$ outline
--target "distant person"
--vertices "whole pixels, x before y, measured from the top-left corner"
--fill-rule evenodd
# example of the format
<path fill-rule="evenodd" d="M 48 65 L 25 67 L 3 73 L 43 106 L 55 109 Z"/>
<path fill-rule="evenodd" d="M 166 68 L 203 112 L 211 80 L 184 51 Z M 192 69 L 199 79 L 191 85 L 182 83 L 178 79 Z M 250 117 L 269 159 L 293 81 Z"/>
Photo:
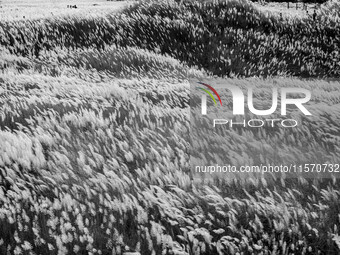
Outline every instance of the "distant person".
<path fill-rule="evenodd" d="M 316 15 L 317 17 L 316 11 L 315 9 L 313 15 L 313 20 L 316 21 Z"/>
<path fill-rule="evenodd" d="M 281 11 L 280 13 L 280 19 L 279 17 L 280 21 L 283 21 L 283 16 Z"/>

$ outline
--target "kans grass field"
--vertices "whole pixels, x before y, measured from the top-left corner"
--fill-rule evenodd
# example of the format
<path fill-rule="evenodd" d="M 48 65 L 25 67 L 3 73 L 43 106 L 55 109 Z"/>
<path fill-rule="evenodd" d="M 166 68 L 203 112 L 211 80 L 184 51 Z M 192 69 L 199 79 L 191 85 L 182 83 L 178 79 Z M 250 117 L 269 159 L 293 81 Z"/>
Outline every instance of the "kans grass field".
<path fill-rule="evenodd" d="M 230 83 L 242 86 L 297 86 L 312 90 L 311 108 L 313 115 L 304 125 L 291 129 L 263 129 L 258 132 L 229 129 L 226 133 L 228 141 L 225 162 L 236 164 L 243 161 L 279 164 L 283 162 L 340 163 L 340 81 L 340 45 L 339 1 L 333 1 L 320 6 L 316 21 L 306 15 L 284 15 L 283 19 L 246 1 L 231 0 L 206 4 L 196 2 L 181 4 L 170 1 L 127 4 L 111 2 L 105 4 L 123 4 L 127 9 L 106 8 L 96 12 L 96 7 L 73 10 L 58 11 L 56 15 L 48 15 L 36 6 L 27 8 L 26 18 L 20 13 L 5 16 L 4 11 L 0 24 L 0 254 L 122 254 L 132 250 L 146 255 L 172 254 L 340 254 L 340 182 L 338 178 L 316 179 L 303 177 L 290 179 L 278 178 L 268 181 L 263 178 L 231 179 L 227 176 L 206 183 L 194 182 L 190 168 L 189 78 L 199 80 L 205 77 L 219 77 Z"/>

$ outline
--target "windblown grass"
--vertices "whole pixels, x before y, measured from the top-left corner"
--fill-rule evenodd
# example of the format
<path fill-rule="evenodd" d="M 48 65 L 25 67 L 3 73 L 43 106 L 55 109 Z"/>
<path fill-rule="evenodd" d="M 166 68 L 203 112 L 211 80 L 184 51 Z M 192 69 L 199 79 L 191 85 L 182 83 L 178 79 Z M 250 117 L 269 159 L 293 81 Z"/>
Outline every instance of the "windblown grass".
<path fill-rule="evenodd" d="M 128 46 L 141 48 L 163 54 L 167 54 L 191 66 L 197 66 L 219 76 L 245 76 L 292 75 L 307 77 L 339 77 L 339 24 L 336 15 L 318 15 L 319 20 L 314 21 L 310 18 L 286 18 L 282 21 L 275 15 L 267 16 L 247 1 L 231 1 L 208 4 L 194 3 L 183 5 L 170 1 L 169 2 L 147 3 L 129 8 L 118 15 L 111 15 L 81 18 L 77 17 L 69 18 L 57 18 L 44 20 L 0 22 L 1 45 L 6 46 L 11 52 L 25 56 L 37 56 L 56 47 L 65 47 L 74 49 L 88 47 L 94 47 L 98 49 L 105 49 L 107 45 Z"/>
<path fill-rule="evenodd" d="M 180 6 L 173 2 L 142 5 L 119 14 L 93 18 L 63 18 L 46 20 L 1 22 L 1 43 L 6 49 L 1 52 L 0 103 L 0 254 L 121 254 L 129 247 L 144 254 L 160 254 L 170 246 L 178 255 L 181 250 L 191 254 L 339 254 L 339 179 L 277 179 L 273 182 L 252 178 L 241 180 L 224 178 L 208 183 L 194 182 L 189 163 L 189 77 L 199 79 L 208 74 L 239 76 L 286 74 L 313 76 L 335 76 L 339 74 L 335 44 L 338 40 L 338 25 L 330 18 L 326 28 L 320 22 L 317 33 L 310 20 L 287 20 L 280 22 L 274 17 L 266 17 L 247 2 L 230 1 L 225 4 Z M 285 160 L 325 158 L 333 163 L 339 163 L 339 81 L 305 80 L 286 78 L 224 79 L 242 87 L 253 85 L 299 86 L 313 90 L 313 112 L 318 119 L 305 120 L 307 125 L 287 132 L 264 130 L 258 133 L 230 130 L 226 161 L 233 162 L 239 154 L 255 163 L 261 159 L 270 162 L 276 149 L 276 161 Z M 221 26 L 215 24 L 220 18 L 224 20 L 224 32 L 220 33 Z"/>

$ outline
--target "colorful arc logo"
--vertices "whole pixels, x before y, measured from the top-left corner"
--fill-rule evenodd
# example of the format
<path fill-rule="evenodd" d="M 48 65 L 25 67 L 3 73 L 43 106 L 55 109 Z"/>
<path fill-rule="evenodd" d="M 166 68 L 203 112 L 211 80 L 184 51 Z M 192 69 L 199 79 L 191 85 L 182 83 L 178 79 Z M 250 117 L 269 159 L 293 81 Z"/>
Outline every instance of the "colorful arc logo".
<path fill-rule="evenodd" d="M 222 107 L 222 102 L 220 97 L 219 95 L 213 87 L 205 83 L 201 82 L 197 82 L 197 83 L 202 85 L 208 88 L 208 89 L 203 88 L 199 87 L 195 87 L 205 92 L 211 97 L 215 104 L 216 106 L 217 104 L 217 103 L 213 95 L 209 90 L 211 90 L 217 97 Z M 203 115 L 206 115 L 207 113 L 207 102 L 206 95 L 204 94 L 202 94 L 202 108 L 201 110 Z"/>
<path fill-rule="evenodd" d="M 217 97 L 222 107 L 222 102 L 220 97 L 216 90 L 211 86 L 207 84 L 201 82 L 197 82 L 197 83 L 202 85 L 210 89 Z M 212 99 L 214 102 L 216 106 L 217 104 L 217 103 L 214 97 L 210 91 L 204 88 L 198 87 L 195 88 L 202 90 L 208 94 Z"/>

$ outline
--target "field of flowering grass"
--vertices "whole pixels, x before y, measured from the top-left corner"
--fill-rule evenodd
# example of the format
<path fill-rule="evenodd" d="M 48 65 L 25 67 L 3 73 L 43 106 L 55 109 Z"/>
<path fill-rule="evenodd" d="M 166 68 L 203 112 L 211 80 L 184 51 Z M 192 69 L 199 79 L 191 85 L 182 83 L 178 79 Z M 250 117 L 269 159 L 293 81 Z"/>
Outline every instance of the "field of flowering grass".
<path fill-rule="evenodd" d="M 129 251 L 136 251 L 143 255 L 178 254 L 338 254 L 340 250 L 340 181 L 336 178 L 275 178 L 270 180 L 262 178 L 237 179 L 226 177 L 203 182 L 193 178 L 190 165 L 190 80 L 218 76 L 226 82 L 245 88 L 251 86 L 301 87 L 311 90 L 313 95 L 310 105 L 313 117 L 304 119 L 304 125 L 288 130 L 277 129 L 252 132 L 245 130 L 229 129 L 224 136 L 230 142 L 224 147 L 226 163 L 236 164 L 240 161 L 254 164 L 320 160 L 339 165 L 340 147 L 340 94 L 338 45 L 339 41 L 339 26 L 330 15 L 322 17 L 317 27 L 307 18 L 279 20 L 277 15 L 267 16 L 247 1 L 209 4 L 196 3 L 181 5 L 172 1 L 140 4 L 116 14 L 105 14 L 94 17 L 57 17 L 45 19 L 0 21 L 0 254 L 123 254 Z M 204 143 L 221 139 L 218 133 L 214 137 L 202 138 Z M 334 11 L 334 6 L 329 4 L 319 12 Z M 257 100 L 262 102 L 269 95 L 259 93 Z"/>

